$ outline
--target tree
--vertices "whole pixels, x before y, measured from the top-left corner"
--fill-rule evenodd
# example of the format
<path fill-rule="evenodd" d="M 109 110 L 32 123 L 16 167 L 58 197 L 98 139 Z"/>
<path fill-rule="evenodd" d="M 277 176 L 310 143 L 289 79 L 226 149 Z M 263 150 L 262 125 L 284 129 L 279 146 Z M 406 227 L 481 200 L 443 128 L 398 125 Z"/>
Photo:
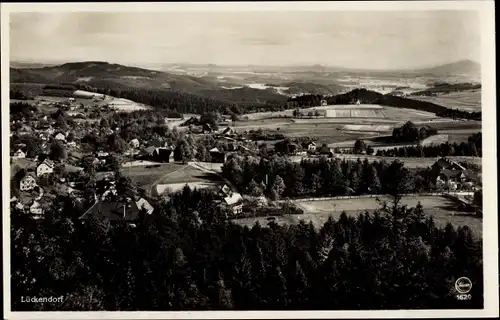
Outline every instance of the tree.
<path fill-rule="evenodd" d="M 354 153 L 358 154 L 361 153 L 366 150 L 366 146 L 363 140 L 357 139 L 354 145 Z"/>
<path fill-rule="evenodd" d="M 51 151 L 50 155 L 53 160 L 65 160 L 68 156 L 67 151 L 64 145 L 60 141 L 56 141 L 52 143 L 51 147 Z"/>
<path fill-rule="evenodd" d="M 75 137 L 75 134 L 72 132 L 71 132 L 67 135 L 66 140 L 67 142 L 71 142 L 74 141 Z"/>
<path fill-rule="evenodd" d="M 262 190 L 258 184 L 256 183 L 254 179 L 252 179 L 249 184 L 248 186 L 249 194 L 252 196 L 258 197 L 262 195 Z"/>
<path fill-rule="evenodd" d="M 281 196 L 285 189 L 285 184 L 283 179 L 278 175 L 277 175 L 274 180 L 271 189 L 271 196 L 275 199 L 279 199 L 280 195 Z"/>
<path fill-rule="evenodd" d="M 413 180 L 408 169 L 404 167 L 404 164 L 398 160 L 394 160 L 389 166 L 384 176 L 385 180 L 383 186 L 387 194 L 391 195 L 394 199 L 394 205 L 396 208 L 401 199 L 402 195 L 406 193 L 412 189 Z"/>
<path fill-rule="evenodd" d="M 372 155 L 374 154 L 374 150 L 372 146 L 368 146 L 366 150 L 366 152 L 368 155 Z"/>

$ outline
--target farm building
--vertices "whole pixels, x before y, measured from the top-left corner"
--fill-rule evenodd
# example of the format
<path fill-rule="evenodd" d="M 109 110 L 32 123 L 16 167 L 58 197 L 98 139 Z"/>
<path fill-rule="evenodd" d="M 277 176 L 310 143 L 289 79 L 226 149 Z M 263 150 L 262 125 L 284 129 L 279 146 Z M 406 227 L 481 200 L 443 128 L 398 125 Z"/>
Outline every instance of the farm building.
<path fill-rule="evenodd" d="M 172 160 L 171 159 L 173 152 L 171 148 L 167 148 L 163 147 L 161 148 L 154 148 L 154 149 L 151 154 L 151 160 L 159 162 L 168 163 Z"/>
<path fill-rule="evenodd" d="M 49 159 L 46 159 L 37 167 L 36 172 L 38 177 L 43 175 L 53 173 L 54 167 L 55 165 L 53 161 Z"/>
<path fill-rule="evenodd" d="M 134 221 L 138 219 L 141 210 L 145 210 L 145 214 L 150 214 L 154 211 L 152 207 L 145 199 L 141 198 L 137 202 L 130 198 L 128 198 L 124 201 L 98 200 L 79 218 L 82 219 L 86 219 L 91 216 L 108 219 L 114 221 Z"/>
<path fill-rule="evenodd" d="M 219 151 L 217 148 L 214 148 L 210 150 L 209 151 L 211 158 L 211 162 L 216 163 L 225 163 L 226 159 L 226 153 L 224 152 Z"/>
<path fill-rule="evenodd" d="M 435 170 L 441 170 L 445 169 L 454 170 L 460 170 L 464 171 L 466 170 L 463 166 L 458 163 L 454 161 L 452 161 L 446 158 L 440 158 L 433 164 L 431 168 Z"/>

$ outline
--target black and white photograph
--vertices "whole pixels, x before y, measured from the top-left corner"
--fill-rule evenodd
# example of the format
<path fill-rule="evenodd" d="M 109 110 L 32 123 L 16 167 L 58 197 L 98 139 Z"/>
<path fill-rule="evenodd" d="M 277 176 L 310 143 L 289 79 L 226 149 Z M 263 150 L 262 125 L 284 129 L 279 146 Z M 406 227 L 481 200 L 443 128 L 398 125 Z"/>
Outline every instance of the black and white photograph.
<path fill-rule="evenodd" d="M 388 316 L 445 316 L 444 310 L 457 317 L 498 316 L 498 269 L 494 7 L 492 1 L 375 2 L 217 3 L 2 4 L 2 139 L 4 266 L 4 306 L 9 319 L 88 318 L 114 318 L 189 317 L 311 318 L 355 315 Z"/>

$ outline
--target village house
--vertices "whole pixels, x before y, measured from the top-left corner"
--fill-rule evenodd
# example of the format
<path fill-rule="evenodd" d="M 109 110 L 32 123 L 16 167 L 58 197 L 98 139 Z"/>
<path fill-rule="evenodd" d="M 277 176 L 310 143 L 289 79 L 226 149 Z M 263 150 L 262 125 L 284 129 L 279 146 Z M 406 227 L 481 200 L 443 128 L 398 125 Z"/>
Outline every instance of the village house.
<path fill-rule="evenodd" d="M 55 166 L 53 161 L 49 159 L 45 159 L 36 169 L 37 177 L 39 177 L 45 174 L 48 174 L 53 173 L 54 167 Z"/>
<path fill-rule="evenodd" d="M 20 190 L 23 191 L 29 191 L 35 188 L 37 185 L 35 177 L 31 174 L 26 174 L 20 181 Z"/>
<path fill-rule="evenodd" d="M 238 193 L 234 192 L 235 193 L 232 193 L 228 196 L 224 198 L 224 202 L 227 207 L 231 210 L 233 215 L 238 215 L 242 213 L 243 209 L 243 200 L 242 196 Z"/>
<path fill-rule="evenodd" d="M 30 213 L 33 214 L 35 219 L 38 219 L 42 217 L 43 213 L 43 209 L 41 205 L 38 201 L 34 201 L 32 205 L 30 207 Z"/>
<path fill-rule="evenodd" d="M 99 151 L 98 151 L 96 155 L 98 155 L 96 156 L 100 158 L 103 157 L 108 157 L 109 155 L 109 153 L 101 150 Z"/>
<path fill-rule="evenodd" d="M 208 134 L 213 132 L 213 129 L 211 125 L 207 123 L 206 123 L 202 126 L 202 130 L 204 134 Z"/>
<path fill-rule="evenodd" d="M 219 135 L 227 136 L 230 137 L 234 135 L 235 133 L 234 129 L 233 129 L 229 127 L 225 127 L 225 128 L 218 130 L 217 133 Z"/>
<path fill-rule="evenodd" d="M 225 163 L 226 159 L 226 153 L 224 152 L 219 151 L 217 148 L 213 148 L 210 150 L 209 151 L 211 159 L 211 162 L 216 163 Z"/>
<path fill-rule="evenodd" d="M 76 147 L 77 145 L 75 141 L 70 141 L 72 142 L 67 142 L 67 146 L 70 147 Z"/>
<path fill-rule="evenodd" d="M 13 158 L 19 159 L 24 158 L 26 157 L 26 153 L 24 152 L 20 149 L 19 149 L 13 154 Z"/>
<path fill-rule="evenodd" d="M 136 149 L 139 148 L 140 144 L 139 140 L 136 138 L 134 139 L 132 139 L 129 143 L 129 144 L 131 147 Z"/>
<path fill-rule="evenodd" d="M 474 185 L 473 181 L 477 178 L 475 173 L 471 170 L 467 169 L 458 163 L 445 158 L 440 158 L 432 165 L 431 170 L 435 178 L 436 187 L 443 188 L 451 190 L 455 190 L 460 187 L 462 188 L 473 189 Z"/>
<path fill-rule="evenodd" d="M 304 143 L 302 146 L 302 147 L 310 152 L 315 152 L 316 150 L 316 143 L 312 141 L 310 142 Z"/>
<path fill-rule="evenodd" d="M 39 134 L 39 138 L 44 141 L 47 141 L 48 139 L 48 138 L 47 134 L 42 132 L 42 133 Z"/>
<path fill-rule="evenodd" d="M 16 200 L 14 207 L 14 208 L 23 212 L 25 211 L 25 207 L 24 206 L 21 202 L 17 201 Z"/>
<path fill-rule="evenodd" d="M 62 133 L 61 132 L 57 133 L 54 137 L 54 139 L 61 141 L 66 141 L 66 136 Z"/>

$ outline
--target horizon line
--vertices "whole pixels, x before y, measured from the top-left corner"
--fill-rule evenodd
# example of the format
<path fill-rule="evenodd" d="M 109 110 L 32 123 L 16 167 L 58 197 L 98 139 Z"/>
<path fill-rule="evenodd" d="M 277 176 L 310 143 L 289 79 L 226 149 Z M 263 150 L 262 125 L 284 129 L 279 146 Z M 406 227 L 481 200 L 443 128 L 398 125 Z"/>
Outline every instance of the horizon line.
<path fill-rule="evenodd" d="M 211 65 L 217 67 L 236 67 L 240 68 L 244 67 L 285 68 L 299 68 L 297 67 L 305 68 L 309 67 L 316 68 L 328 68 L 349 70 L 358 71 L 408 71 L 434 68 L 446 65 L 463 62 L 472 62 L 481 65 L 481 62 L 475 60 L 470 58 L 465 58 L 458 60 L 431 65 L 418 66 L 403 68 L 384 68 L 386 69 L 378 68 L 372 69 L 366 68 L 346 67 L 319 63 L 305 64 L 272 65 L 260 64 L 230 64 L 226 65 L 207 62 L 207 63 L 174 62 L 155 62 L 143 63 L 129 62 L 119 63 L 103 60 L 80 60 L 51 61 L 47 60 L 43 61 L 31 60 L 17 60 L 13 59 L 9 61 L 9 66 L 10 68 L 12 63 L 29 64 L 49 64 L 54 66 L 58 66 L 70 63 L 80 63 L 99 62 L 111 64 L 118 64 L 126 66 L 145 68 L 146 69 L 152 66 L 184 65 L 205 66 Z"/>

